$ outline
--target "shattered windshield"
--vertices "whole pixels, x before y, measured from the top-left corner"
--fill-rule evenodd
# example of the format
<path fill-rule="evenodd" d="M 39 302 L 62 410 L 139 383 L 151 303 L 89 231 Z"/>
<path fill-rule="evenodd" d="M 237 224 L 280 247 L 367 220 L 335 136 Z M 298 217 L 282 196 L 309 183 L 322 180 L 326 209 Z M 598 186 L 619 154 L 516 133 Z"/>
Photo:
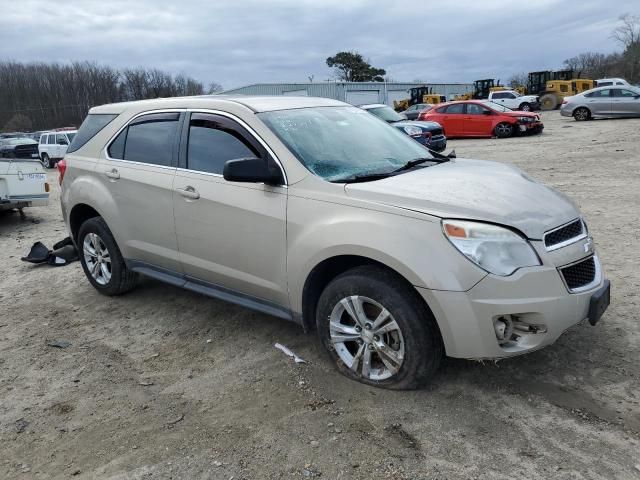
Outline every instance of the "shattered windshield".
<path fill-rule="evenodd" d="M 356 176 L 389 173 L 403 166 L 412 159 L 432 157 L 428 150 L 410 137 L 364 110 L 354 107 L 314 107 L 259 113 L 259 117 L 283 142 L 308 170 L 324 179 L 333 182 Z"/>

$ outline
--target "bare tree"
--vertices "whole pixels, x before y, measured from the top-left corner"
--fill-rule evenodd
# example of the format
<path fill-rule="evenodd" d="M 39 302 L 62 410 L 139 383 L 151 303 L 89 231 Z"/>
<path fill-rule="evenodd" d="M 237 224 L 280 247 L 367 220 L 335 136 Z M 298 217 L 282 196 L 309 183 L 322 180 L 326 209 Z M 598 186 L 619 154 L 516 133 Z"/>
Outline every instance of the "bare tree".
<path fill-rule="evenodd" d="M 523 86 L 526 86 L 528 82 L 528 74 L 525 72 L 519 72 L 521 73 L 516 73 L 511 76 L 508 82 L 508 84 L 511 88 L 515 88 Z"/>
<path fill-rule="evenodd" d="M 161 70 L 138 68 L 119 71 L 111 67 L 98 65 L 91 62 L 76 62 L 69 64 L 60 64 L 0 62 L 0 124 L 4 129 L 25 130 L 32 128 L 38 130 L 66 126 L 79 126 L 91 106 L 122 101 L 162 97 L 190 95 L 200 95 L 204 93 L 203 84 L 192 78 L 181 75 L 173 76 Z"/>
<path fill-rule="evenodd" d="M 619 21 L 621 24 L 614 29 L 611 35 L 624 49 L 628 49 L 629 47 L 640 43 L 640 16 L 626 13 L 619 17 Z"/>

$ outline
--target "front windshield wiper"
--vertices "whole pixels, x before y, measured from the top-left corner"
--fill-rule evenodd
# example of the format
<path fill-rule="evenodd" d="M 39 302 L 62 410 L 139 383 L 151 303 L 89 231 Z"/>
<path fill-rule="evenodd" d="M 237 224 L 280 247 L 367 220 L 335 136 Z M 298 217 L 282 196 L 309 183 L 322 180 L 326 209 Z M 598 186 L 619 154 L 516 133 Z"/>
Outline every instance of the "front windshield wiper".
<path fill-rule="evenodd" d="M 338 179 L 332 180 L 331 179 L 331 183 L 356 183 L 377 180 L 381 179 L 386 178 L 392 175 L 393 171 L 392 172 L 378 173 L 358 175 L 354 175 Z"/>
<path fill-rule="evenodd" d="M 411 169 L 412 168 L 423 163 L 430 162 L 439 163 L 443 163 L 451 160 L 450 158 L 442 155 L 430 157 L 425 157 L 413 159 L 408 162 L 402 166 L 392 171 L 392 173 L 395 173 Z"/>

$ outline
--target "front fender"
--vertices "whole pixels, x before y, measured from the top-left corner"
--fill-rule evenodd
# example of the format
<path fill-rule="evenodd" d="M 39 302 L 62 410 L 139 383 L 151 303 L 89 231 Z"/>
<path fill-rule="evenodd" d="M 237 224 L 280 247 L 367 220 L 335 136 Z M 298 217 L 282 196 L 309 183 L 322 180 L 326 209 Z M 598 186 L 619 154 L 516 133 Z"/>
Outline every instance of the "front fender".
<path fill-rule="evenodd" d="M 462 256 L 444 237 L 439 219 L 425 215 L 417 219 L 414 211 L 405 215 L 347 205 L 291 196 L 288 208 L 287 261 L 291 307 L 294 312 L 302 312 L 302 296 L 305 282 L 312 270 L 324 260 L 341 255 L 354 255 L 372 259 L 396 271 L 414 286 L 440 290 L 467 291 L 487 274 Z"/>

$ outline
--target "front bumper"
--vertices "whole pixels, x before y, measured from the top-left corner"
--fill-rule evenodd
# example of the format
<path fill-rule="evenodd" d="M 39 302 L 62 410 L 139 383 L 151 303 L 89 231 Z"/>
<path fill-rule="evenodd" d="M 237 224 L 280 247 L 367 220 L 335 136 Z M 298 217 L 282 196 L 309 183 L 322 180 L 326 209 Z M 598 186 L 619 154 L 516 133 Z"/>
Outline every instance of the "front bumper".
<path fill-rule="evenodd" d="M 427 137 L 429 136 L 412 137 L 417 141 L 428 148 L 437 152 L 441 152 L 445 150 L 447 145 L 447 141 L 446 136 L 442 135 Z"/>
<path fill-rule="evenodd" d="M 538 267 L 530 267 L 521 269 L 509 277 L 501 277 L 489 274 L 467 292 L 440 291 L 417 288 L 431 309 L 440 327 L 447 355 L 453 357 L 473 359 L 486 359 L 508 357 L 529 352 L 553 343 L 567 329 L 588 318 L 591 298 L 606 283 L 602 270 L 588 290 L 577 293 L 569 293 L 557 268 L 551 264 Z M 496 336 L 494 321 L 505 316 L 516 320 L 520 326 L 533 326 L 534 332 L 523 332 L 516 341 L 501 345 Z"/>
<path fill-rule="evenodd" d="M 538 134 L 543 132 L 544 126 L 543 122 L 537 121 L 538 122 L 524 123 L 517 123 L 517 133 L 522 135 L 533 134 Z"/>

